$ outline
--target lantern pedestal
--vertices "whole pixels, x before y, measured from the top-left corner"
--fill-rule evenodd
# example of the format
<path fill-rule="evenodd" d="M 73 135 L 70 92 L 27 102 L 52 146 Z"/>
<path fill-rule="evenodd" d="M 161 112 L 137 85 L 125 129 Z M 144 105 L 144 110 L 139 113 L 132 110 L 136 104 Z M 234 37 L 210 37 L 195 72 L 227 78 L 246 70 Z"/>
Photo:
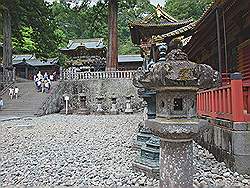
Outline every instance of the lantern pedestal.
<path fill-rule="evenodd" d="M 193 187 L 193 176 L 194 172 L 193 161 L 193 137 L 198 133 L 199 129 L 199 124 L 198 120 L 190 120 L 184 119 L 176 120 L 178 119 L 171 120 L 167 120 L 164 118 L 157 118 L 153 120 L 147 120 L 146 124 L 151 130 L 155 135 L 159 136 L 161 141 L 160 145 L 161 149 L 160 158 L 160 176 L 161 180 L 160 183 L 160 187 L 170 187 L 189 188 Z"/>

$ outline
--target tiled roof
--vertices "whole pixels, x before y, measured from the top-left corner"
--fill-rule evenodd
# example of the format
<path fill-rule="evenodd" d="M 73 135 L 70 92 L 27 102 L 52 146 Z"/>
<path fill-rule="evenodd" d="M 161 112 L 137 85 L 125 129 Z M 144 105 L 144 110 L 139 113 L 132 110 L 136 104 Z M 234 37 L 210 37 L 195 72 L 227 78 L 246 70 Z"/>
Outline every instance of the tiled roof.
<path fill-rule="evenodd" d="M 133 23 L 130 25 L 131 27 L 135 26 L 146 27 L 169 27 L 173 26 L 173 27 L 182 25 L 186 25 L 192 22 L 192 20 L 185 20 L 187 21 L 173 22 L 167 22 L 151 23 Z"/>
<path fill-rule="evenodd" d="M 156 11 L 148 15 L 143 19 L 142 20 L 138 20 L 129 24 L 131 26 L 129 27 L 138 26 L 174 26 L 183 24 L 187 24 L 192 22 L 192 20 L 179 21 L 168 14 L 164 11 L 160 5 L 158 5 L 155 10 Z"/>
<path fill-rule="evenodd" d="M 169 37 L 179 35 L 186 32 L 186 31 L 190 31 L 191 30 L 195 27 L 196 23 L 197 22 L 193 22 L 188 25 L 182 27 L 166 34 L 163 34 L 162 37 L 166 38 L 164 37 Z"/>
<path fill-rule="evenodd" d="M 12 58 L 13 61 L 23 61 L 24 59 L 27 60 L 31 60 L 32 58 L 32 60 L 36 59 L 36 58 L 34 54 L 22 54 L 20 55 L 13 55 Z"/>
<path fill-rule="evenodd" d="M 13 60 L 13 65 L 25 65 L 23 64 L 29 65 L 34 67 L 43 66 L 50 66 L 54 65 L 58 63 L 58 58 L 52 58 L 50 59 L 44 60 L 36 59 L 20 60 Z"/>
<path fill-rule="evenodd" d="M 89 49 L 101 49 L 105 48 L 103 41 L 103 39 L 101 38 L 97 38 L 93 39 L 81 39 L 69 40 L 69 42 L 66 48 L 59 49 L 62 51 L 73 50 L 74 50 L 78 48 L 79 47 L 83 47 Z"/>

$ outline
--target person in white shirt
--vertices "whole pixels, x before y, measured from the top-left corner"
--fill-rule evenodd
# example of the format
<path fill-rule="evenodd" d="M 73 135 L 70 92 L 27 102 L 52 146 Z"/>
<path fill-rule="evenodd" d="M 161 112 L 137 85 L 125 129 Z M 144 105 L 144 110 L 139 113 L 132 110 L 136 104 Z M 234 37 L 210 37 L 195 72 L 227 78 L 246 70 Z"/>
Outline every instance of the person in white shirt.
<path fill-rule="evenodd" d="M 44 86 L 45 92 L 48 93 L 50 88 L 50 85 L 48 81 L 46 80 L 45 79 Z"/>
<path fill-rule="evenodd" d="M 40 71 L 39 71 L 37 75 L 38 79 L 41 80 L 43 79 L 43 76 Z"/>
<path fill-rule="evenodd" d="M 54 79 L 54 77 L 52 73 L 49 77 L 49 80 L 53 81 Z"/>
<path fill-rule="evenodd" d="M 11 99 L 13 99 L 14 91 L 14 89 L 13 88 L 9 88 L 9 95 Z"/>
<path fill-rule="evenodd" d="M 19 89 L 19 88 L 16 86 L 14 90 L 14 94 L 17 100 L 18 97 Z"/>

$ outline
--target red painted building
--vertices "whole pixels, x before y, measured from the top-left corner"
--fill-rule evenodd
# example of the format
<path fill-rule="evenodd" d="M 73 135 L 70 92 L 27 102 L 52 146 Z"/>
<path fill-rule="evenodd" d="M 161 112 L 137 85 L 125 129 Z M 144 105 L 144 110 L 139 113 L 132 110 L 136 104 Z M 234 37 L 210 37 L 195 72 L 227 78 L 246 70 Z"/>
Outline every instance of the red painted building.
<path fill-rule="evenodd" d="M 206 128 L 200 134 L 196 141 L 211 151 L 219 161 L 223 161 L 233 170 L 243 173 L 250 174 L 250 128 L 249 124 L 250 120 L 250 0 L 216 0 L 198 21 L 196 25 L 191 39 L 185 47 L 185 51 L 189 54 L 189 59 L 197 63 L 208 64 L 221 73 L 222 79 L 222 83 L 220 87 L 208 90 L 199 91 L 197 97 L 197 111 L 200 118 L 204 119 L 204 124 Z"/>
<path fill-rule="evenodd" d="M 189 59 L 195 62 L 209 65 L 220 72 L 222 76 L 222 87 L 209 91 L 204 91 L 199 94 L 198 101 L 198 111 L 201 115 L 205 115 L 233 121 L 250 121 L 250 87 L 249 83 L 250 79 L 250 16 L 249 12 L 250 8 L 250 2 L 243 0 L 217 0 L 204 14 L 197 23 L 192 38 L 186 47 L 186 52 L 188 53 Z M 242 76 L 242 80 L 230 81 L 230 74 L 235 72 L 240 72 Z"/>

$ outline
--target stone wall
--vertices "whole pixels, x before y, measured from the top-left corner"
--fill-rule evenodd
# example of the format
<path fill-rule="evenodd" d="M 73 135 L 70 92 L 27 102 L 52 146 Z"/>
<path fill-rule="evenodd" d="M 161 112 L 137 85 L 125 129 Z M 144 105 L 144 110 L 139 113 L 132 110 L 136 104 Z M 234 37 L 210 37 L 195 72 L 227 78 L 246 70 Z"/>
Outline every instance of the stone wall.
<path fill-rule="evenodd" d="M 206 148 L 211 152 L 212 152 L 218 161 L 224 161 L 228 167 L 229 167 L 234 171 L 241 173 L 246 173 L 250 175 L 250 125 L 246 123 L 232 122 L 224 120 L 214 120 L 207 118 L 200 121 L 203 125 L 204 129 L 196 139 L 199 144 Z"/>
<path fill-rule="evenodd" d="M 89 108 L 90 112 L 95 112 L 97 107 L 97 101 L 96 97 L 101 94 L 104 98 L 103 103 L 103 108 L 106 113 L 108 113 L 111 107 L 111 96 L 114 95 L 117 97 L 117 108 L 120 112 L 124 112 L 125 108 L 126 100 L 126 96 L 132 95 L 132 107 L 134 111 L 142 111 L 142 99 L 138 97 L 137 90 L 133 85 L 131 79 L 115 79 L 98 79 L 71 81 L 64 81 L 64 85 L 65 91 L 63 92 L 69 94 L 70 98 L 70 102 L 69 103 L 71 107 L 74 110 L 78 109 L 80 105 L 79 102 L 79 98 L 78 93 L 85 93 L 87 97 L 86 98 L 87 107 Z"/>
<path fill-rule="evenodd" d="M 63 107 L 63 102 L 64 104 L 63 98 L 64 90 L 65 90 L 64 86 L 65 86 L 63 82 L 59 82 L 57 85 L 53 86 L 51 91 L 47 98 L 44 102 L 40 108 L 37 112 L 36 115 L 39 116 L 60 112 L 60 111 Z"/>

